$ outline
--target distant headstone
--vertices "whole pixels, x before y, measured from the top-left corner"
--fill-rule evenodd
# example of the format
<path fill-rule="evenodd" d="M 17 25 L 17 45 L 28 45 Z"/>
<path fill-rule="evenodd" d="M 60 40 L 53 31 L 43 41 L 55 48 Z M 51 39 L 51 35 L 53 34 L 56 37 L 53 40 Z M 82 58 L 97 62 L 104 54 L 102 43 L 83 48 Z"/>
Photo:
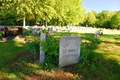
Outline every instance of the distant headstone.
<path fill-rule="evenodd" d="M 95 38 L 99 38 L 100 36 L 100 30 L 96 32 L 95 33 Z"/>
<path fill-rule="evenodd" d="M 38 34 L 37 29 L 38 28 L 32 28 L 31 32 L 32 30 L 32 35 L 37 35 Z"/>
<path fill-rule="evenodd" d="M 38 28 L 38 26 L 36 25 L 33 27 Z"/>
<path fill-rule="evenodd" d="M 48 28 L 48 33 L 50 33 L 50 28 Z"/>
<path fill-rule="evenodd" d="M 48 29 L 48 33 L 54 33 L 53 27 L 49 27 Z"/>
<path fill-rule="evenodd" d="M 43 60 L 45 59 L 45 52 L 41 50 L 40 51 L 40 64 L 43 64 Z M 45 33 L 41 33 L 40 37 L 40 41 L 44 41 L 42 40 L 46 38 L 46 37 Z M 40 46 L 40 49 L 42 49 L 44 48 Z M 40 42 L 40 44 L 41 44 L 41 43 Z"/>
<path fill-rule="evenodd" d="M 43 24 L 42 29 L 45 29 L 45 26 Z"/>
<path fill-rule="evenodd" d="M 60 36 L 59 52 L 59 63 L 60 67 L 62 67 L 68 65 L 74 64 L 79 62 L 80 55 L 80 51 L 81 37 L 77 36 Z"/>
<path fill-rule="evenodd" d="M 32 30 L 32 27 L 28 27 L 28 30 Z"/>
<path fill-rule="evenodd" d="M 36 30 L 41 31 L 42 31 L 42 28 L 39 28 Z"/>

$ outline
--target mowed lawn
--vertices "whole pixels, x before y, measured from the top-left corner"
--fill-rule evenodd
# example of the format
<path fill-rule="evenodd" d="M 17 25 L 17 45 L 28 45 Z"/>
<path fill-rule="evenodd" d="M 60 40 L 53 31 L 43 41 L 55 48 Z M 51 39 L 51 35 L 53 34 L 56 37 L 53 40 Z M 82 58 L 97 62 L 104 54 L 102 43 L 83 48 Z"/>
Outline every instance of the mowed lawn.
<path fill-rule="evenodd" d="M 71 36 L 80 36 L 85 38 L 83 40 L 82 38 L 81 49 L 81 53 L 84 52 L 83 45 L 85 45 L 85 42 L 90 43 L 90 44 L 87 49 L 90 52 L 92 57 L 92 53 L 97 57 L 95 58 L 99 58 L 98 64 L 100 61 L 100 66 L 98 69 L 97 65 L 93 66 L 90 64 L 92 66 L 83 65 L 86 67 L 74 68 L 72 66 L 72 70 L 71 71 L 71 66 L 67 67 L 67 72 L 63 67 L 59 73 L 66 75 L 65 79 L 63 76 L 63 80 L 69 79 L 70 76 L 71 78 L 71 80 L 75 79 L 82 80 L 116 80 L 120 79 L 120 31 L 107 31 L 106 33 L 106 29 L 103 33 L 103 35 L 101 35 L 99 44 L 96 45 L 97 41 L 94 41 L 97 39 L 94 39 L 94 29 L 91 33 L 91 30 L 90 33 L 82 30 L 82 32 L 60 32 L 50 33 L 49 35 L 56 37 L 65 36 L 71 34 Z M 51 72 L 42 70 L 40 65 L 35 64 L 35 62 L 22 62 L 26 64 L 24 65 L 21 65 L 21 63 L 17 63 L 20 67 L 24 67 L 24 69 L 16 71 L 19 69 L 19 68 L 15 69 L 15 67 L 12 66 L 13 60 L 19 53 L 27 49 L 25 43 L 24 38 L 20 38 L 22 39 L 16 40 L 0 41 L 0 80 L 21 80 L 33 79 L 40 80 L 45 80 L 49 78 L 49 79 L 53 80 L 60 79 L 58 80 L 62 79 L 62 77 L 56 74 L 59 72 L 56 70 Z M 23 61 L 26 57 L 23 56 L 24 57 L 18 60 Z M 24 66 L 27 65 L 32 66 L 29 68 L 27 68 Z M 77 70 L 79 71 L 76 73 L 72 71 Z M 33 75 L 31 72 L 31 68 L 34 73 Z M 93 62 L 97 64 L 97 61 Z M 13 70 L 14 68 L 15 70 Z"/>

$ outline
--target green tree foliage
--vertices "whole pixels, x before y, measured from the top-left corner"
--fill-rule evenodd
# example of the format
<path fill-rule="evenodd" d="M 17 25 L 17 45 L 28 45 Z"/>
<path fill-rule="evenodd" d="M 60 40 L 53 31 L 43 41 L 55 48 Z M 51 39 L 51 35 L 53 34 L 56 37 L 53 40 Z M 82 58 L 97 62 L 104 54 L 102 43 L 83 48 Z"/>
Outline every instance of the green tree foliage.
<path fill-rule="evenodd" d="M 112 16 L 116 13 L 114 12 L 110 12 L 106 10 L 103 10 L 102 12 L 98 14 L 97 19 L 98 19 L 97 22 L 97 26 L 101 27 L 110 28 L 110 23 Z"/>
<path fill-rule="evenodd" d="M 96 18 L 97 16 L 97 12 L 95 11 L 91 11 L 95 16 Z"/>
<path fill-rule="evenodd" d="M 111 19 L 111 27 L 114 28 L 120 28 L 120 11 L 116 12 L 116 13 Z"/>
<path fill-rule="evenodd" d="M 74 25 L 78 25 L 80 21 L 81 23 L 83 16 L 83 12 L 84 10 L 81 5 L 82 3 L 82 1 L 80 0 L 69 0 L 70 4 L 69 2 L 68 8 L 69 10 L 66 15 L 67 15 L 66 21 L 73 24 Z"/>
<path fill-rule="evenodd" d="M 54 10 L 55 0 L 43 0 L 42 3 L 42 11 L 41 9 L 42 13 L 42 17 L 41 15 L 42 19 L 46 20 L 45 21 L 45 26 L 47 26 L 47 22 L 51 21 L 49 20 L 56 17 L 56 13 L 57 15 L 55 8 Z"/>
<path fill-rule="evenodd" d="M 93 11 L 86 13 L 85 17 L 86 21 L 86 24 L 89 24 L 89 26 L 92 25 L 93 26 L 94 25 L 96 21 L 96 17 L 95 16 L 92 12 Z"/>

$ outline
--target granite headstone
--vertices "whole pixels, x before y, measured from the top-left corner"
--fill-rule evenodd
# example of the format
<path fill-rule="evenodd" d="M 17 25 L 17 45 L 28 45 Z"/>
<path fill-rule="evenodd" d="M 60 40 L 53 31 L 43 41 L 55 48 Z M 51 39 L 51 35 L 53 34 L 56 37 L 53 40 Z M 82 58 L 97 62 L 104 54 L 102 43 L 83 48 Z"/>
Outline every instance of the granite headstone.
<path fill-rule="evenodd" d="M 74 64 L 79 62 L 80 55 L 80 51 L 81 37 L 79 36 L 60 36 L 59 51 L 59 63 L 60 67 L 62 67 L 68 65 Z"/>

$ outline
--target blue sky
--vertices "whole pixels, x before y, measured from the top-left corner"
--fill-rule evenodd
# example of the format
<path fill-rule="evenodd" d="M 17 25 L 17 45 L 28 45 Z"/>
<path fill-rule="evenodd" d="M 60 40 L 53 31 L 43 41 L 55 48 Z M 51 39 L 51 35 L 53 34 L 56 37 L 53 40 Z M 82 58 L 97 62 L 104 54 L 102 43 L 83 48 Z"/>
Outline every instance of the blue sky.
<path fill-rule="evenodd" d="M 98 13 L 103 11 L 104 10 L 115 11 L 119 11 L 120 9 L 120 0 L 82 0 L 83 9 L 84 8 L 88 9 L 87 10 L 87 12 L 94 10 L 95 11 Z"/>

